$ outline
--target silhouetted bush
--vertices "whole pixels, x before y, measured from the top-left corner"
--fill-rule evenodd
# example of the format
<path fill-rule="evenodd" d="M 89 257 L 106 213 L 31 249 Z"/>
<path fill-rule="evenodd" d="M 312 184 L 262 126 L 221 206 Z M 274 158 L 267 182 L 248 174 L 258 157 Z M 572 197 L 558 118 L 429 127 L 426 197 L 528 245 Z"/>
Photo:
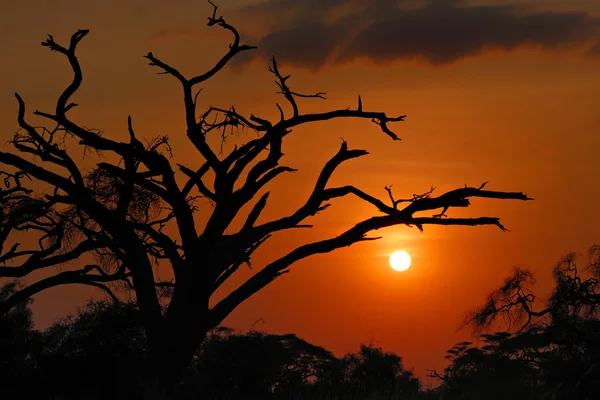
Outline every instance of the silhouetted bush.
<path fill-rule="evenodd" d="M 600 390 L 600 322 L 599 318 L 600 294 L 597 287 L 600 276 L 600 247 L 592 246 L 589 261 L 582 271 L 577 267 L 577 254 L 569 254 L 557 263 L 553 270 L 555 284 L 553 292 L 546 302 L 539 301 L 528 286 L 534 282 L 531 272 L 517 267 L 512 276 L 508 277 L 500 288 L 490 294 L 486 303 L 468 316 L 468 322 L 478 330 L 488 328 L 499 318 L 509 321 L 509 331 L 482 335 L 483 344 L 475 347 L 469 342 L 460 343 L 450 350 L 447 357 L 451 363 L 442 374 L 432 373 L 443 382 L 436 392 L 445 399 L 596 399 Z"/>
<path fill-rule="evenodd" d="M 4 314 L 0 314 L 0 374 L 3 392 L 10 396 L 19 392 L 35 368 L 35 359 L 33 353 L 40 333 L 33 329 L 32 313 L 29 307 L 31 300 L 19 304 Z M 12 295 L 19 287 L 19 281 L 12 281 L 0 286 L 0 301 Z"/>
<path fill-rule="evenodd" d="M 358 352 L 338 358 L 324 348 L 313 345 L 292 334 L 276 335 L 253 331 L 243 334 L 223 326 L 211 331 L 196 355 L 173 398 L 179 399 L 415 399 L 419 392 L 420 383 L 410 372 L 403 369 L 400 356 L 363 344 Z M 153 372 L 147 370 L 147 344 L 137 308 L 134 303 L 115 303 L 111 301 L 90 301 L 85 308 L 81 309 L 74 315 L 58 320 L 42 332 L 33 330 L 30 308 L 25 303 L 0 319 L 2 346 L 2 369 L 11 379 L 4 392 L 16 398 L 81 399 L 141 399 Z M 1 294 L 13 290 L 12 283 L 3 287 Z"/>

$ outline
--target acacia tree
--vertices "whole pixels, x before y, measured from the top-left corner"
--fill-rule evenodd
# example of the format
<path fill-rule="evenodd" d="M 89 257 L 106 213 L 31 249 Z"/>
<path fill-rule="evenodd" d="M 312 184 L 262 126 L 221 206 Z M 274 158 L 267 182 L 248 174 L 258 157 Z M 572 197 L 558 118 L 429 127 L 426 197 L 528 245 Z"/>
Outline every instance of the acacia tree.
<path fill-rule="evenodd" d="M 554 267 L 552 271 L 555 286 L 551 294 L 544 304 L 532 291 L 531 287 L 535 282 L 534 274 L 529 270 L 519 267 L 515 267 L 512 274 L 504 280 L 502 286 L 490 293 L 485 303 L 465 316 L 465 324 L 473 327 L 475 333 L 489 329 L 501 318 L 508 324 L 508 328 L 521 332 L 542 327 L 556 326 L 573 328 L 578 324 L 590 319 L 597 319 L 600 311 L 600 295 L 598 291 L 598 284 L 600 277 L 600 245 L 594 245 L 589 250 L 589 261 L 583 275 L 577 265 L 578 253 L 571 253 L 562 258 Z M 536 309 L 541 304 L 545 306 L 540 309 Z"/>
<path fill-rule="evenodd" d="M 328 181 L 338 166 L 346 161 L 367 155 L 367 151 L 349 148 L 346 141 L 323 167 L 307 200 L 301 207 L 279 218 L 259 223 L 259 219 L 267 204 L 269 192 L 259 195 L 275 177 L 295 170 L 281 164 L 283 139 L 299 126 L 332 119 L 349 118 L 373 121 L 393 142 L 400 139 L 389 127 L 390 123 L 403 121 L 405 116 L 392 117 L 383 112 L 364 110 L 359 95 L 357 107 L 316 113 L 302 113 L 297 98 L 324 98 L 324 92 L 308 95 L 293 91 L 288 84 L 290 76 L 281 73 L 274 57 L 269 70 L 274 75 L 279 91 L 291 110 L 286 111 L 277 103 L 280 119 L 272 121 L 253 115 L 243 116 L 233 107 L 226 109 L 210 107 L 203 114 L 197 111 L 198 86 L 218 73 L 235 55 L 255 48 L 241 43 L 238 31 L 215 13 L 214 9 L 207 26 L 218 26 L 233 35 L 233 41 L 225 55 L 209 70 L 191 78 L 151 53 L 145 56 L 152 66 L 179 82 L 183 92 L 187 138 L 204 161 L 195 167 L 172 163 L 167 137 L 158 138 L 145 145 L 138 139 L 130 117 L 128 121 L 129 140 L 111 139 L 70 118 L 69 113 L 76 105 L 72 100 L 82 82 L 82 69 L 76 54 L 77 47 L 89 31 L 80 30 L 73 34 L 68 46 L 61 45 L 50 35 L 41 45 L 66 57 L 73 71 L 73 79 L 59 97 L 54 112 L 34 111 L 35 115 L 45 118 L 51 128 L 33 126 L 26 119 L 26 104 L 17 93 L 19 130 L 12 139 L 13 152 L 0 152 L 0 162 L 8 168 L 6 187 L 0 194 L 2 205 L 0 239 L 3 248 L 0 260 L 10 265 L 0 268 L 0 277 L 22 278 L 37 270 L 56 271 L 45 278 L 32 283 L 2 302 L 0 311 L 5 311 L 42 290 L 64 284 L 83 284 L 102 288 L 117 300 L 108 283 L 122 281 L 134 294 L 142 316 L 155 378 L 166 388 L 173 387 L 209 329 L 218 325 L 241 303 L 285 273 L 297 260 L 376 238 L 367 236 L 368 232 L 395 225 L 415 226 L 422 231 L 424 225 L 494 225 L 505 231 L 498 217 L 448 218 L 445 211 L 453 207 L 468 207 L 472 197 L 529 200 L 524 193 L 483 190 L 485 185 L 460 188 L 435 197 L 431 192 L 398 200 L 387 187 L 389 200 L 381 200 L 352 185 L 329 187 Z M 358 222 L 337 236 L 305 244 L 263 266 L 253 276 L 210 308 L 209 301 L 217 289 L 245 263 L 249 263 L 252 253 L 274 234 L 290 229 L 308 227 L 303 221 L 330 206 L 330 201 L 345 196 L 355 196 L 372 205 L 381 214 Z M 211 146 L 210 137 L 237 128 L 246 128 L 259 134 L 225 155 Z M 90 170 L 83 171 L 72 156 L 80 150 L 104 153 L 103 161 Z M 193 221 L 201 196 L 211 201 L 210 216 L 203 227 Z M 27 231 L 38 239 L 38 246 L 25 249 L 9 237 L 17 231 Z M 233 234 L 226 231 L 243 206 L 254 203 L 241 229 Z M 152 269 L 155 262 L 172 269 L 173 281 L 158 282 Z M 74 260 L 86 265 L 80 269 L 59 271 L 54 267 Z M 93 254 L 98 263 L 84 263 Z M 166 306 L 160 300 L 167 288 Z M 34 181 L 28 187 L 25 178 Z"/>
<path fill-rule="evenodd" d="M 549 396 L 569 398 L 593 398 L 597 392 L 600 373 L 600 294 L 597 289 L 600 276 L 600 246 L 594 244 L 589 251 L 589 262 L 585 268 L 578 267 L 578 254 L 571 253 L 561 259 L 553 269 L 554 287 L 549 297 L 544 301 L 532 291 L 531 286 L 536 282 L 530 270 L 517 267 L 499 288 L 490 293 L 485 303 L 466 316 L 465 323 L 473 327 L 476 334 L 494 327 L 503 321 L 509 331 L 482 336 L 488 344 L 479 349 L 471 347 L 468 342 L 455 347 L 451 364 L 442 375 L 434 373 L 449 388 L 454 385 L 460 386 L 459 392 L 463 393 L 469 381 L 482 384 L 485 389 L 506 386 L 508 376 L 512 379 L 511 386 L 524 385 Z M 500 372 L 502 368 L 508 373 L 503 377 Z M 492 347 L 490 339 L 496 342 Z"/>

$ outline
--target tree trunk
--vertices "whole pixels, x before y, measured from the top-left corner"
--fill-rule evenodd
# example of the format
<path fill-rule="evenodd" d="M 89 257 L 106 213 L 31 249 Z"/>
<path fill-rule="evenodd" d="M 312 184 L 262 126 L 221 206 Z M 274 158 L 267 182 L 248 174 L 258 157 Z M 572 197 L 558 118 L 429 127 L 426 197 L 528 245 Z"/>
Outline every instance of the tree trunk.
<path fill-rule="evenodd" d="M 172 395 L 180 390 L 180 383 L 196 353 L 211 327 L 208 323 L 208 301 L 201 301 L 196 294 L 189 296 L 183 295 L 181 291 L 173 295 L 169 309 L 162 325 L 161 340 L 157 347 L 150 351 L 151 363 L 151 375 L 155 384 L 154 390 L 159 399 L 170 399 Z"/>
<path fill-rule="evenodd" d="M 181 383 L 190 364 L 200 345 L 206 336 L 207 332 L 201 332 L 190 330 L 189 333 L 182 333 L 175 338 L 171 345 L 165 345 L 161 354 L 157 354 L 152 362 L 153 368 L 153 376 L 151 388 L 154 394 L 150 393 L 148 399 L 171 399 L 172 395 L 177 394 L 181 388 Z"/>

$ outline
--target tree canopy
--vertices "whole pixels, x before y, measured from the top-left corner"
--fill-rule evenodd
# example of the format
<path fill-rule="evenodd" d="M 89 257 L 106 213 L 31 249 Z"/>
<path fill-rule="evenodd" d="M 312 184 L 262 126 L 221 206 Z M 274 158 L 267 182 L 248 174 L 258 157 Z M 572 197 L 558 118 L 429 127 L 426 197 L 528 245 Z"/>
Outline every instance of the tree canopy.
<path fill-rule="evenodd" d="M 527 269 L 517 267 L 498 289 L 492 292 L 482 306 L 467 314 L 466 322 L 473 327 L 476 335 L 502 325 L 509 330 L 492 333 L 483 333 L 480 337 L 483 343 L 477 346 L 470 342 L 459 343 L 447 353 L 451 363 L 441 375 L 434 371 L 432 375 L 443 382 L 437 392 L 443 393 L 445 399 L 474 398 L 503 399 L 507 398 L 540 399 L 550 398 L 567 399 L 591 399 L 596 397 L 600 386 L 600 333 L 598 280 L 600 276 L 600 247 L 596 245 L 590 248 L 588 264 L 582 269 L 578 254 L 571 253 L 560 260 L 553 269 L 554 287 L 549 297 L 544 302 L 532 290 L 531 285 L 535 282 L 533 274 Z"/>

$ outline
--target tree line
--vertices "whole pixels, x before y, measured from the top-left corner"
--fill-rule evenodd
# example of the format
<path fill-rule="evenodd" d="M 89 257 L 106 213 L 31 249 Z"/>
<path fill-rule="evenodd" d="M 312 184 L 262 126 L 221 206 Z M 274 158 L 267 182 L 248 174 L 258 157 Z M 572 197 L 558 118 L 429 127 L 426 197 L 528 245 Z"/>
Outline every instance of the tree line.
<path fill-rule="evenodd" d="M 42 331 L 34 329 L 30 305 L 25 302 L 0 318 L 0 355 L 3 381 L 2 392 L 10 398 L 77 399 L 147 399 L 147 385 L 151 384 L 153 374 L 147 361 L 147 341 L 137 305 L 131 302 L 115 302 L 111 300 L 94 300 L 74 314 L 58 320 Z M 419 380 L 403 366 L 401 357 L 370 345 L 361 345 L 359 351 L 339 358 L 326 349 L 309 343 L 293 334 L 278 335 L 252 330 L 246 333 L 240 333 L 226 327 L 217 327 L 210 332 L 183 375 L 183 379 L 172 395 L 172 399 L 277 399 L 308 398 L 338 399 L 357 398 L 417 398 L 421 387 Z M 6 298 L 15 290 L 15 282 L 2 286 L 1 295 Z"/>
<path fill-rule="evenodd" d="M 428 387 L 403 365 L 401 357 L 370 344 L 362 344 L 357 352 L 338 357 L 322 347 L 309 343 L 293 334 L 275 335 L 253 329 L 243 334 L 226 327 L 213 328 L 197 351 L 172 395 L 173 399 L 429 399 L 582 399 L 595 399 L 600 389 L 600 332 L 598 280 L 600 276 L 600 246 L 592 246 L 588 264 L 578 266 L 578 256 L 570 253 L 553 267 L 554 289 L 544 302 L 530 290 L 535 278 L 529 270 L 518 267 L 488 298 L 482 306 L 467 314 L 465 325 L 472 327 L 476 343 L 462 341 L 447 351 L 448 366 L 442 371 L 430 371 L 430 376 L 438 380 L 439 385 Z M 90 302 L 76 313 L 58 320 L 42 331 L 34 329 L 29 301 L 21 303 L 0 317 L 0 343 L 2 390 L 10 398 L 35 398 L 42 387 L 44 399 L 142 399 L 153 376 L 152 365 L 147 363 L 148 345 L 139 310 L 134 302 L 118 302 L 106 299 Z M 0 288 L 0 301 L 18 290 L 18 282 L 11 281 Z M 492 331 L 495 325 L 505 330 Z"/>

